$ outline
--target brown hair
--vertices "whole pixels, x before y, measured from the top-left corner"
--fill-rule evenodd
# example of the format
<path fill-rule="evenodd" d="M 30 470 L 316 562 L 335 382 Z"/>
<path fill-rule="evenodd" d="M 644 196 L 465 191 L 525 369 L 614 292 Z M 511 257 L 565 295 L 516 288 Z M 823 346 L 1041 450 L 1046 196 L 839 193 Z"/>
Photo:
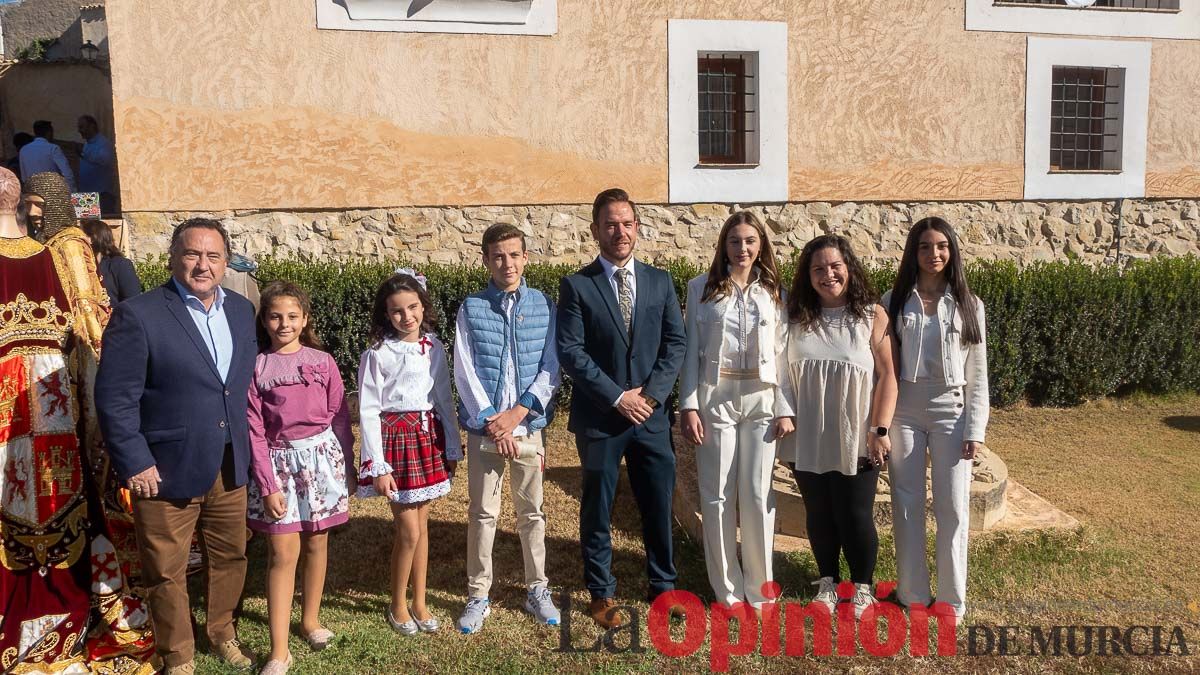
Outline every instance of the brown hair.
<path fill-rule="evenodd" d="M 311 300 L 307 293 L 297 285 L 288 281 L 277 280 L 268 283 L 260 292 L 260 307 L 257 318 L 256 329 L 257 337 L 260 349 L 266 350 L 271 347 L 272 343 L 265 326 L 266 317 L 275 300 L 285 297 L 294 299 L 309 320 L 301 332 L 299 339 L 302 345 L 316 349 L 323 349 L 323 346 L 315 331 L 311 306 Z"/>
<path fill-rule="evenodd" d="M 636 220 L 640 221 L 637 205 L 631 200 L 627 192 L 620 188 L 610 188 L 599 193 L 594 200 L 592 210 L 592 224 L 599 224 L 599 216 L 602 209 L 609 204 L 625 202 L 629 204 Z"/>
<path fill-rule="evenodd" d="M 759 283 L 777 304 L 781 303 L 779 288 L 779 276 L 773 249 L 766 229 L 759 218 L 752 212 L 743 210 L 732 214 L 725 222 L 718 236 L 716 251 L 708 272 L 707 281 L 700 302 L 716 301 L 732 295 L 732 285 L 727 268 L 729 264 L 726 241 L 730 231 L 740 225 L 749 225 L 757 231 L 761 242 L 759 254 L 754 262 L 754 268 L 759 272 Z"/>
<path fill-rule="evenodd" d="M 504 223 L 497 223 L 488 227 L 484 233 L 482 239 L 481 249 L 484 256 L 490 256 L 490 246 L 505 241 L 512 239 L 519 239 L 521 243 L 522 251 L 526 251 L 526 242 L 524 233 L 516 226 Z"/>
<path fill-rule="evenodd" d="M 391 322 L 387 309 L 387 301 L 394 294 L 405 291 L 415 292 L 423 306 L 423 318 L 421 329 L 423 333 L 435 332 L 439 320 L 437 311 L 427 290 L 416 278 L 408 274 L 397 273 L 385 280 L 377 290 L 372 306 L 369 338 L 372 348 L 378 348 L 384 340 L 398 338 L 399 334 Z"/>
<path fill-rule="evenodd" d="M 111 230 L 107 224 L 100 220 L 92 218 L 80 220 L 80 225 L 91 242 L 94 253 L 106 258 L 124 257 L 114 242 Z"/>
<path fill-rule="evenodd" d="M 812 284 L 810 271 L 814 255 L 820 250 L 831 248 L 838 250 L 847 268 L 846 299 L 846 313 L 859 320 L 868 320 L 870 307 L 877 302 L 877 295 L 858 258 L 854 253 L 848 239 L 839 235 L 829 234 L 817 237 L 806 244 L 796 265 L 792 287 L 788 299 L 789 321 L 807 329 L 812 327 L 821 315 L 820 297 Z"/>

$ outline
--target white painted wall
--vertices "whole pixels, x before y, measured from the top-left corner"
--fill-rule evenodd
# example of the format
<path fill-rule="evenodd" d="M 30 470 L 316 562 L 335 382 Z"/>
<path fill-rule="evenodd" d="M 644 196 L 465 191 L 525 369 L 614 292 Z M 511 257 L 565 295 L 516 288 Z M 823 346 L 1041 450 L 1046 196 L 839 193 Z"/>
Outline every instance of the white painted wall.
<path fill-rule="evenodd" d="M 788 200 L 788 92 L 787 23 L 777 22 L 692 20 L 668 20 L 668 189 L 670 202 L 753 202 L 784 201 Z M 703 166 L 699 164 L 697 56 L 702 51 L 725 52 L 756 52 L 758 65 L 758 162 L 756 166 L 736 167 Z"/>

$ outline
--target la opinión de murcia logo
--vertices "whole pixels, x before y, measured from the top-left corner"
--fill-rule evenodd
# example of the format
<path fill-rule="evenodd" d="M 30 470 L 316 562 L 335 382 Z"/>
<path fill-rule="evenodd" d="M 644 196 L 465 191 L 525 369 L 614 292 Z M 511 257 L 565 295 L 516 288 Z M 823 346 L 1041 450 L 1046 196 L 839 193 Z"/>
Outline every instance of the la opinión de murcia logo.
<path fill-rule="evenodd" d="M 660 595 L 651 606 L 647 619 L 647 632 L 654 649 L 668 657 L 686 657 L 695 654 L 709 638 L 711 668 L 715 673 L 728 671 L 730 657 L 759 654 L 765 657 L 858 656 L 860 648 L 873 657 L 895 657 L 908 645 L 910 656 L 930 656 L 930 634 L 936 634 L 934 653 L 939 656 L 957 656 L 959 628 L 951 608 L 936 602 L 932 608 L 914 604 L 906 610 L 887 599 L 896 583 L 880 582 L 875 589 L 878 602 L 868 607 L 857 620 L 851 603 L 841 602 L 833 613 L 822 603 L 770 602 L 759 612 L 744 602 L 729 607 L 715 602 L 706 608 L 701 598 L 687 591 L 673 591 Z M 1191 653 L 1180 626 L 1005 626 L 969 625 L 967 631 L 965 656 L 1187 656 Z M 606 652 L 636 654 L 643 653 L 640 609 L 630 605 L 618 605 L 612 611 L 624 613 L 626 624 L 606 631 L 588 647 L 575 646 L 571 630 L 571 597 L 565 592 L 558 597 L 562 615 L 557 653 Z M 671 632 L 670 608 L 675 605 L 683 607 L 682 634 Z M 774 601 L 782 595 L 778 582 L 763 585 L 763 595 Z M 844 581 L 838 588 L 838 596 L 845 600 L 853 596 L 853 585 Z"/>

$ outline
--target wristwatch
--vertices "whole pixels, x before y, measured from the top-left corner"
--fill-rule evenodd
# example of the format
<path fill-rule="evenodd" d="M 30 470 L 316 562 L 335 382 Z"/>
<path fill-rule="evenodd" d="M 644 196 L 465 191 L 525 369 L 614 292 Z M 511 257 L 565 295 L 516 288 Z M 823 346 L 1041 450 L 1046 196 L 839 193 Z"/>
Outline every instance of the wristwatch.
<path fill-rule="evenodd" d="M 886 437 L 889 431 L 888 427 L 882 426 L 872 427 L 868 430 L 872 433 L 880 437 Z"/>
<path fill-rule="evenodd" d="M 639 396 L 652 408 L 657 408 L 659 404 L 657 400 L 650 396 L 644 393 Z"/>

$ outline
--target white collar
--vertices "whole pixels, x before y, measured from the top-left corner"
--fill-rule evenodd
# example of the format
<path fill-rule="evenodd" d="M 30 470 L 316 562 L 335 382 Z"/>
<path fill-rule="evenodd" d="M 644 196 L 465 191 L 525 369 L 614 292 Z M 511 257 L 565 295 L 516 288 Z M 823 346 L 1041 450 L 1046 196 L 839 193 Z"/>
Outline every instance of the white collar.
<path fill-rule="evenodd" d="M 636 259 L 632 256 L 623 267 L 619 268 L 613 263 L 602 256 L 598 256 L 597 260 L 600 262 L 607 278 L 611 278 L 614 276 L 616 269 L 627 269 L 631 272 L 635 272 L 635 265 Z"/>

